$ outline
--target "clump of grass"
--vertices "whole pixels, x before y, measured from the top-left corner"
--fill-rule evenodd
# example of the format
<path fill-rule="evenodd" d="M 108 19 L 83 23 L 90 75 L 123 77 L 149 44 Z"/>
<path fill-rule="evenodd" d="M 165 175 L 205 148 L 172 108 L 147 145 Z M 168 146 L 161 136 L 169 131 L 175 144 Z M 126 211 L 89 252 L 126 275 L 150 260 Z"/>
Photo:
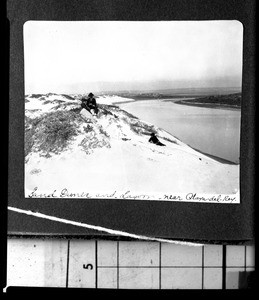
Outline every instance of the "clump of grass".
<path fill-rule="evenodd" d="M 172 140 L 172 139 L 165 137 L 163 137 L 161 138 L 171 143 L 178 144 L 176 140 Z"/>
<path fill-rule="evenodd" d="M 34 145 L 34 141 L 33 137 L 35 132 L 35 130 L 36 129 L 33 128 L 25 130 L 25 138 L 24 149 L 24 153 L 25 157 L 30 153 L 31 153 L 33 145 Z"/>
<path fill-rule="evenodd" d="M 96 148 L 101 148 L 105 147 L 107 148 L 111 148 L 109 141 L 108 141 L 104 139 L 99 140 L 94 134 L 93 136 L 89 136 L 83 139 L 79 145 L 80 146 L 85 150 L 83 151 L 87 154 L 91 154 Z"/>
<path fill-rule="evenodd" d="M 77 133 L 75 122 L 78 116 L 75 112 L 67 111 L 55 111 L 34 119 L 30 119 L 29 124 L 28 123 L 28 118 L 26 126 L 28 128 L 25 132 L 25 157 L 31 152 L 33 147 L 37 151 L 41 151 L 45 155 L 49 156 L 51 152 L 58 153 L 63 150 L 68 146 L 69 142 Z"/>
<path fill-rule="evenodd" d="M 41 169 L 37 169 L 35 168 L 31 170 L 30 174 L 33 174 L 31 175 L 36 174 L 37 174 L 41 172 Z"/>
<path fill-rule="evenodd" d="M 62 102 L 60 103 L 54 107 L 52 108 L 56 110 L 61 109 L 65 109 L 69 107 L 70 106 L 75 106 L 75 103 L 66 103 Z"/>
<path fill-rule="evenodd" d="M 75 108 L 70 109 L 70 111 L 76 113 L 76 114 L 81 113 L 79 112 L 83 109 L 79 106 L 77 107 L 73 107 Z"/>
<path fill-rule="evenodd" d="M 42 97 L 42 94 L 33 94 L 29 97 L 33 98 L 37 98 Z"/>
<path fill-rule="evenodd" d="M 49 100 L 45 100 L 47 101 L 44 101 L 43 105 L 50 104 L 48 103 L 53 103 L 53 101 Z"/>
<path fill-rule="evenodd" d="M 156 131 L 153 125 L 145 124 L 147 123 L 137 122 L 130 122 L 129 125 L 132 131 L 133 131 L 138 134 L 150 134 L 148 133 L 152 132 L 156 133 Z"/>
<path fill-rule="evenodd" d="M 84 125 L 84 131 L 87 133 L 91 132 L 93 129 L 93 127 L 88 124 L 87 124 L 86 128 Z"/>
<path fill-rule="evenodd" d="M 75 100 L 72 96 L 64 94 L 61 94 L 62 96 L 70 100 Z"/>
<path fill-rule="evenodd" d="M 99 127 L 99 132 L 108 138 L 109 138 L 109 134 L 104 130 L 102 126 Z"/>
<path fill-rule="evenodd" d="M 62 111 L 57 111 L 51 113 L 45 118 L 41 121 L 41 130 L 39 134 L 40 146 L 41 150 L 45 152 L 60 151 L 64 149 L 67 145 L 69 140 L 76 135 L 77 131 L 74 124 L 75 118 L 74 113 Z"/>
<path fill-rule="evenodd" d="M 118 111 L 119 107 L 115 105 L 103 104 L 98 104 L 98 106 L 99 108 L 107 110 L 116 109 L 117 109 Z"/>
<path fill-rule="evenodd" d="M 35 139 L 34 136 L 36 132 L 37 124 L 41 121 L 42 117 L 37 117 L 32 119 L 26 116 L 25 117 L 25 136 L 24 151 L 25 157 L 31 152 L 33 147 L 35 143 Z"/>
<path fill-rule="evenodd" d="M 105 115 L 103 116 L 110 115 L 114 115 L 108 110 L 106 105 L 98 105 L 99 111 L 99 116 Z"/>
<path fill-rule="evenodd" d="M 138 119 L 140 119 L 135 116 L 127 112 L 128 111 L 121 110 L 127 117 L 138 120 Z"/>
<path fill-rule="evenodd" d="M 44 105 L 47 104 L 58 104 L 59 105 L 64 104 L 64 101 L 62 100 L 57 99 L 53 100 L 48 100 L 44 101 L 43 105 L 44 103 Z"/>

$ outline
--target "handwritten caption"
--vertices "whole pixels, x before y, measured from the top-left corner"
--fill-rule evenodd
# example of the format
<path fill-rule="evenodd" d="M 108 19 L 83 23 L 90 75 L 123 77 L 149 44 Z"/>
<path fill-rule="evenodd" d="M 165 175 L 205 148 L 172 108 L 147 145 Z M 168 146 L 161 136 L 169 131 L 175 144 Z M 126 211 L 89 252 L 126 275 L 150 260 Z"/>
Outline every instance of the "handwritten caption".
<path fill-rule="evenodd" d="M 136 194 L 129 191 L 123 192 L 123 193 L 115 191 L 110 193 L 97 193 L 95 194 L 87 192 L 72 192 L 65 188 L 64 188 L 59 191 L 55 189 L 51 193 L 40 192 L 37 186 L 27 195 L 27 198 L 72 198 L 95 199 L 117 199 L 140 200 L 156 200 L 167 201 L 190 202 L 215 203 L 239 203 L 239 196 L 236 194 L 232 194 L 228 195 L 224 194 L 217 194 L 213 195 L 209 194 L 200 194 L 193 192 L 177 194 L 149 195 L 145 194 Z"/>

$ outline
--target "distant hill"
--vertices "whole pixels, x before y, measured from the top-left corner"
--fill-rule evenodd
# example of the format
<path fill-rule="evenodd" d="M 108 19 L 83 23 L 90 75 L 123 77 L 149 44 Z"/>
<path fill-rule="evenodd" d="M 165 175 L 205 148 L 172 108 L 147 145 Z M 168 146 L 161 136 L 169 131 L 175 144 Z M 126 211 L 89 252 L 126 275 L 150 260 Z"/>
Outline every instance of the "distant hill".
<path fill-rule="evenodd" d="M 138 90 L 136 90 L 104 91 L 94 94 L 99 95 L 114 95 L 114 94 L 122 96 L 131 97 L 135 99 L 152 99 L 158 96 L 158 98 L 169 98 L 169 97 L 173 98 L 178 97 L 176 98 L 183 97 L 202 97 L 214 95 L 221 95 L 237 93 L 241 92 L 241 87 L 211 87 L 207 88 L 203 87 L 198 87 L 194 88 L 189 87 L 185 88 L 176 88 L 160 89 Z"/>
<path fill-rule="evenodd" d="M 152 91 L 124 91 L 118 92 L 115 94 L 124 97 L 132 98 L 135 100 L 148 100 L 163 99 L 188 98 L 192 97 L 198 98 L 220 97 L 232 95 L 241 94 L 237 88 L 230 88 L 226 89 L 218 88 L 184 88 L 182 89 L 172 89 Z"/>
<path fill-rule="evenodd" d="M 233 93 L 235 94 L 219 95 L 209 96 L 198 98 L 196 98 L 192 100 L 180 100 L 175 102 L 175 103 L 180 104 L 211 107 L 216 108 L 218 107 L 241 108 L 241 102 L 242 96 L 241 98 L 241 93 Z"/>

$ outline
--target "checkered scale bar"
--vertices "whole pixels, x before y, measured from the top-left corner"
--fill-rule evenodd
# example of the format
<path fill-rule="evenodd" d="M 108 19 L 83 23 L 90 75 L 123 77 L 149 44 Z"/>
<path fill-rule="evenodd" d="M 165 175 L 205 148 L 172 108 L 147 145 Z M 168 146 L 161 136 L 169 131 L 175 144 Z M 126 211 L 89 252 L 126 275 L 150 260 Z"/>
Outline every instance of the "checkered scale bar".
<path fill-rule="evenodd" d="M 123 241 L 91 241 L 75 239 L 68 240 L 60 239 L 27 239 L 9 238 L 8 242 L 7 261 L 7 285 L 11 286 L 91 288 L 122 289 L 231 289 L 246 288 L 248 284 L 248 279 L 255 269 L 253 246 L 224 246 L 220 245 L 186 246 L 166 243 L 134 241 L 129 242 Z"/>

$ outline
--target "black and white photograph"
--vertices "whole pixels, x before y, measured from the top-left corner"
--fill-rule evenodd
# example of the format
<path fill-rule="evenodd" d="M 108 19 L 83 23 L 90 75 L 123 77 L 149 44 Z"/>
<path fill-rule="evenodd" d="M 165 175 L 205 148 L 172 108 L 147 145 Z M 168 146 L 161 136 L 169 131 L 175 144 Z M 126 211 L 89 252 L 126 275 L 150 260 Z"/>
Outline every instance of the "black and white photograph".
<path fill-rule="evenodd" d="M 150 22 L 94 21 L 73 22 L 64 21 L 28 21 L 24 25 L 25 89 L 25 197 L 110 198 L 143 200 L 196 201 L 227 203 L 239 203 L 239 156 L 240 140 L 243 26 L 239 21 L 157 21 Z"/>
<path fill-rule="evenodd" d="M 234 0 L 141 1 L 69 0 L 8 0 L 7 12 L 9 37 L 9 57 L 5 61 L 9 64 L 8 109 L 8 192 L 6 214 L 7 237 L 4 291 L 50 288 L 52 293 L 56 290 L 101 290 L 161 290 L 248 289 L 254 286 L 255 272 L 254 243 L 254 174 L 255 70 L 255 28 L 254 1 Z"/>

